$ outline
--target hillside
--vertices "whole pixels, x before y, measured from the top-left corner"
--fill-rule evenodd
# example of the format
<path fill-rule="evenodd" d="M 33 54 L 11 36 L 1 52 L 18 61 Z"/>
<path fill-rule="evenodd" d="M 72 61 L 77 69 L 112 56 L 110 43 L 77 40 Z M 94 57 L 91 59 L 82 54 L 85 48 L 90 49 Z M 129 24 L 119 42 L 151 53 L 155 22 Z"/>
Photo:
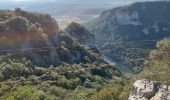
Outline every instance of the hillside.
<path fill-rule="evenodd" d="M 77 23 L 73 22 L 69 24 L 65 29 L 66 32 L 77 39 L 78 39 L 78 41 L 80 44 L 87 45 L 92 48 L 95 48 L 95 44 L 96 46 L 95 42 L 94 35 L 88 31 L 85 27 Z"/>
<path fill-rule="evenodd" d="M 154 2 L 140 2 L 111 9 L 103 12 L 101 16 L 85 24 L 86 27 L 78 23 L 72 22 L 66 28 L 62 30 L 58 24 L 57 19 L 54 19 L 51 15 L 34 12 L 30 12 L 17 8 L 14 10 L 0 10 L 0 100 L 160 100 L 164 99 L 169 100 L 170 96 L 170 37 L 170 1 L 156 1 Z"/>
<path fill-rule="evenodd" d="M 155 48 L 156 41 L 166 38 L 170 36 L 170 16 L 169 12 L 170 8 L 170 2 L 166 1 L 157 1 L 153 2 L 142 2 L 134 3 L 130 5 L 120 7 L 108 10 L 103 12 L 100 17 L 93 20 L 85 24 L 87 28 L 88 29 L 93 33 L 94 33 L 97 45 L 101 52 L 103 54 L 114 61 L 133 67 L 136 66 L 133 70 L 137 70 L 137 66 L 139 66 L 144 62 L 142 61 L 149 57 L 147 56 L 151 50 Z"/>
<path fill-rule="evenodd" d="M 169 97 L 170 89 L 169 91 L 170 81 L 169 73 L 170 71 L 170 41 L 169 39 L 165 39 L 156 43 L 156 49 L 152 50 L 150 54 L 149 55 L 149 60 L 146 60 L 144 64 L 144 69 L 141 73 L 134 76 L 129 79 L 129 78 L 124 80 L 118 81 L 113 84 L 108 85 L 103 87 L 100 91 L 96 91 L 91 97 L 90 99 L 93 100 L 162 100 L 163 97 L 165 100 L 169 100 L 170 95 Z"/>
<path fill-rule="evenodd" d="M 85 42 L 87 37 L 86 36 L 92 37 L 93 42 L 93 36 L 82 26 L 76 23 L 70 24 L 66 30 L 59 30 L 57 23 L 50 15 L 30 12 L 24 11 L 19 8 L 16 8 L 15 11 L 7 10 L 0 10 L 0 75 L 0 99 L 13 100 L 21 100 L 25 99 L 32 100 L 61 100 L 65 99 L 68 100 L 77 98 L 77 100 L 83 98 L 87 98 L 87 96 L 98 88 L 105 84 L 108 84 L 120 78 L 121 74 L 115 66 L 108 65 L 102 58 L 100 53 L 89 47 L 91 42 Z M 78 91 L 79 95 L 76 95 Z"/>
<path fill-rule="evenodd" d="M 82 46 L 86 44 L 81 42 L 82 41 L 86 41 L 85 37 L 80 39 L 82 40 L 78 42 L 77 36 L 84 37 L 86 36 L 85 31 L 85 30 L 82 26 L 79 30 L 79 28 L 75 26 L 71 27 L 78 30 L 78 31 L 79 32 L 75 31 L 77 35 L 75 37 L 67 31 L 59 31 L 59 29 L 56 21 L 50 15 L 44 14 L 34 13 L 23 11 L 19 8 L 14 11 L 4 10 L 0 10 L 0 39 L 1 37 L 0 45 L 2 53 L 3 54 L 11 53 L 12 56 L 14 53 L 14 57 L 24 57 L 33 62 L 34 64 L 44 66 L 54 65 L 55 66 L 59 65 L 64 62 L 73 64 L 74 63 L 79 63 L 79 62 L 83 63 L 92 62 L 98 60 L 98 61 L 102 61 L 102 60 L 99 56 L 101 55 L 89 50 L 91 49 L 87 50 L 89 48 L 84 46 Z"/>

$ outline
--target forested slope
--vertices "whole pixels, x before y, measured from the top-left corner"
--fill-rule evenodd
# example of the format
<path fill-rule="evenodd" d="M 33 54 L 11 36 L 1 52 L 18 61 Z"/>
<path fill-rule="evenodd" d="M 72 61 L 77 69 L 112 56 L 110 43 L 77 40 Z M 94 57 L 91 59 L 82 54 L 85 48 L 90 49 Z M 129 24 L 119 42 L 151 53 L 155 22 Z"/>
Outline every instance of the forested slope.
<path fill-rule="evenodd" d="M 113 61 L 119 62 L 128 66 L 135 67 L 134 70 L 139 67 L 137 66 L 142 65 L 143 61 L 147 58 L 150 51 L 155 48 L 156 42 L 162 39 L 167 38 L 170 36 L 170 16 L 169 12 L 170 8 L 170 2 L 168 1 L 154 1 L 152 2 L 139 2 L 124 6 L 107 10 L 102 13 L 101 13 L 100 17 L 93 20 L 85 24 L 87 28 L 88 29 L 93 33 L 94 33 L 97 45 L 101 52 L 102 53 Z"/>
<path fill-rule="evenodd" d="M 67 100 L 84 99 L 88 98 L 95 89 L 109 83 L 112 83 L 113 80 L 117 80 L 121 75 L 115 66 L 108 65 L 102 58 L 101 54 L 97 50 L 91 49 L 90 44 L 83 42 L 86 36 L 86 29 L 78 24 L 74 23 L 76 26 L 72 25 L 67 27 L 67 31 L 63 30 L 59 30 L 57 23 L 50 15 L 45 14 L 35 13 L 24 11 L 18 8 L 14 11 L 8 10 L 0 10 L 0 62 L 0 99 L 13 100 L 21 100 L 25 99 L 30 100 L 61 100 L 65 99 Z M 87 33 L 89 36 L 93 36 L 91 34 Z M 72 35 L 76 33 L 76 36 Z"/>

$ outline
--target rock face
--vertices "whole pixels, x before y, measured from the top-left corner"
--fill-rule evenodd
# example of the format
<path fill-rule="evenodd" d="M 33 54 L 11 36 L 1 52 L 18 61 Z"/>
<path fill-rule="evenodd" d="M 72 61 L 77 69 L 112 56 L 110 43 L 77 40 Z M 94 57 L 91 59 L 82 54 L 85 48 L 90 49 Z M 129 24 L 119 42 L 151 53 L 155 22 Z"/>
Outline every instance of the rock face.
<path fill-rule="evenodd" d="M 49 65 L 53 64 L 54 65 L 58 65 L 60 64 L 60 60 L 58 54 L 54 48 L 56 44 L 52 43 L 55 39 L 51 37 L 55 37 L 56 33 L 58 33 L 58 26 L 56 21 L 50 16 L 46 14 L 35 13 L 29 12 L 24 11 L 19 8 L 18 8 L 14 10 L 16 11 L 4 10 L 0 10 L 0 40 L 1 38 L 0 45 L 0 49 L 5 51 L 7 52 L 1 52 L 1 54 L 11 53 L 14 54 L 18 53 L 18 54 L 14 56 L 20 56 L 28 58 L 34 63 L 38 65 Z M 45 50 L 41 48 L 46 48 Z"/>
<path fill-rule="evenodd" d="M 93 21 L 92 21 L 87 24 L 87 28 L 94 33 L 101 35 L 106 35 L 110 34 L 115 35 L 120 35 L 131 36 L 127 39 L 140 40 L 154 38 L 160 38 L 165 36 L 167 34 L 163 34 L 170 31 L 170 15 L 168 12 L 170 9 L 170 2 L 166 1 L 157 1 L 153 2 L 144 2 L 134 3 L 130 5 L 120 7 L 105 11 L 101 14 L 101 16 Z M 159 37 L 157 36 L 160 35 Z"/>
<path fill-rule="evenodd" d="M 170 2 L 168 1 L 154 1 L 152 2 L 142 2 L 134 3 L 129 5 L 111 9 L 103 12 L 100 17 L 97 18 L 85 24 L 87 29 L 95 35 L 96 42 L 101 52 L 108 58 L 118 62 L 125 63 L 130 66 L 137 66 L 132 64 L 137 62 L 136 61 L 140 61 L 141 58 L 146 58 L 150 50 L 155 48 L 156 41 L 160 40 L 164 38 L 170 37 L 170 13 L 169 15 L 170 7 Z M 135 61 L 135 62 L 131 61 L 135 59 Z M 127 62 L 133 62 L 129 64 Z M 137 52 L 139 53 L 134 53 Z"/>
<path fill-rule="evenodd" d="M 77 39 L 78 39 L 79 43 L 84 44 L 82 45 L 87 45 L 93 48 L 95 47 L 94 35 L 89 32 L 85 27 L 77 23 L 72 22 L 72 24 L 71 22 L 65 30 L 66 32 Z"/>
<path fill-rule="evenodd" d="M 166 85 L 159 83 L 161 82 L 154 81 L 150 81 L 146 79 L 141 79 L 143 80 L 138 80 L 134 83 L 132 93 L 131 91 L 131 95 L 130 95 L 128 100 L 170 100 L 170 91 L 168 90 Z"/>

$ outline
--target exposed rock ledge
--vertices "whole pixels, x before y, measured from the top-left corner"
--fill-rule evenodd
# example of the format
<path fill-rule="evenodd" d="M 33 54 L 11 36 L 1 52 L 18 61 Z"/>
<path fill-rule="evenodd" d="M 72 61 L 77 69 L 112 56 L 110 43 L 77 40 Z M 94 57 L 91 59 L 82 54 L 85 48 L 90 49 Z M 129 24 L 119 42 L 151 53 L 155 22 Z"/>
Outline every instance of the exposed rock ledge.
<path fill-rule="evenodd" d="M 130 95 L 128 100 L 170 100 L 170 87 L 168 87 L 165 85 L 157 81 L 152 81 L 145 79 L 141 79 L 143 80 L 138 80 L 134 83 L 132 93 L 131 91 L 131 95 Z"/>

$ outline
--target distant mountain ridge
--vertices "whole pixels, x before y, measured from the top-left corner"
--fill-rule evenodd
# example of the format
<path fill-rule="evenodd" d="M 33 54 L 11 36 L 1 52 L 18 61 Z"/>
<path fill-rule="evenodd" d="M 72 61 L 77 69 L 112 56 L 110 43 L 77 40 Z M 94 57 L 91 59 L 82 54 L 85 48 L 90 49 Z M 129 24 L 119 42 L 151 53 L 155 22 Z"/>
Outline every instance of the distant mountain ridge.
<path fill-rule="evenodd" d="M 170 36 L 170 2 L 168 1 L 157 1 L 153 2 L 140 2 L 134 3 L 130 5 L 120 7 L 109 10 L 103 12 L 100 17 L 93 20 L 85 24 L 87 28 L 88 29 L 93 33 L 95 34 L 96 41 L 102 53 L 108 57 L 113 59 L 114 60 L 124 62 L 130 62 L 131 58 L 133 60 L 141 58 L 146 58 L 148 53 L 151 49 L 155 48 L 156 41 Z M 137 43 L 142 41 L 146 41 L 144 43 L 138 44 L 140 43 Z M 127 43 L 131 43 L 128 46 Z"/>

